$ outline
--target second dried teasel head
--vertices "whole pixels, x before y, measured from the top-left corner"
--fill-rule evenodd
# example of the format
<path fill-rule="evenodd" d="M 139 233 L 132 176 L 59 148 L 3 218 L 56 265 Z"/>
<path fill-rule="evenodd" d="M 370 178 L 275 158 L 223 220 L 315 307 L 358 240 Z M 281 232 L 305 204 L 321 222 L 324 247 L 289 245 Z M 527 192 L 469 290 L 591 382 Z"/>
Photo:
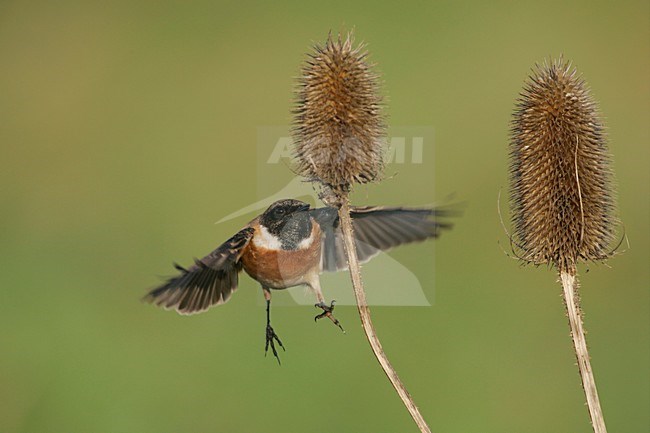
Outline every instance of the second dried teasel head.
<path fill-rule="evenodd" d="M 510 150 L 511 209 L 514 230 L 512 240 L 519 256 L 525 261 L 536 264 L 552 264 L 561 272 L 575 273 L 575 265 L 579 262 L 604 260 L 610 255 L 616 222 L 612 175 L 605 131 L 597 106 L 586 84 L 569 62 L 559 59 L 539 65 L 532 71 L 517 102 L 512 122 Z"/>

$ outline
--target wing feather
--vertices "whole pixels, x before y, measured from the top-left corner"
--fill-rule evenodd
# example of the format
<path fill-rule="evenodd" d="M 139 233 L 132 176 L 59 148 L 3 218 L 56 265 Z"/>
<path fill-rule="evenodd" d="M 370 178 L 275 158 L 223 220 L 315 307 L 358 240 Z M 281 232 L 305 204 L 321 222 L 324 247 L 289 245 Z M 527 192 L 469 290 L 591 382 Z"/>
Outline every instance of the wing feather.
<path fill-rule="evenodd" d="M 361 263 L 366 262 L 381 252 L 404 244 L 422 241 L 439 236 L 442 230 L 451 228 L 452 224 L 444 219 L 459 213 L 453 209 L 433 208 L 375 207 L 357 207 L 351 209 L 351 214 L 357 247 L 357 254 Z M 337 210 L 330 207 L 311 210 L 311 215 L 320 223 L 323 233 L 321 269 L 325 271 L 338 271 L 347 269 L 347 262 L 344 251 Z"/>
<path fill-rule="evenodd" d="M 168 309 L 173 309 L 182 314 L 192 314 L 204 311 L 212 306 L 224 303 L 228 300 L 238 284 L 238 274 L 242 267 L 239 260 L 243 250 L 253 236 L 254 230 L 247 226 L 201 260 L 195 259 L 195 264 L 188 268 L 175 264 L 175 268 L 180 271 L 180 274 L 167 280 L 164 284 L 150 291 L 143 299 L 158 306 Z"/>

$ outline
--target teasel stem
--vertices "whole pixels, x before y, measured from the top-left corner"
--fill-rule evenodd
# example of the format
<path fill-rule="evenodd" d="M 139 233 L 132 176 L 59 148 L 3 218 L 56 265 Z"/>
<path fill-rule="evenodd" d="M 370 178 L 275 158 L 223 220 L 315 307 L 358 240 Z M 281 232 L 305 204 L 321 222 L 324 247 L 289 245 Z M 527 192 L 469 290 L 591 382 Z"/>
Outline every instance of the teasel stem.
<path fill-rule="evenodd" d="M 517 102 L 512 124 L 510 153 L 511 199 L 514 232 L 511 240 L 518 251 L 517 256 L 524 261 L 535 265 L 548 264 L 558 269 L 576 357 L 594 433 L 607 433 L 588 353 L 578 292 L 577 263 L 589 261 L 603 262 L 614 254 L 610 247 L 615 235 L 615 198 L 611 180 L 612 174 L 603 123 L 595 101 L 587 85 L 570 63 L 560 58 L 537 66 L 529 77 Z"/>
<path fill-rule="evenodd" d="M 583 325 L 582 314 L 580 306 L 580 298 L 578 289 L 579 285 L 575 266 L 566 271 L 560 271 L 560 278 L 563 288 L 563 292 L 573 343 L 582 383 L 593 428 L 595 433 L 606 433 L 606 428 L 593 373 L 591 366 Z"/>
<path fill-rule="evenodd" d="M 346 257 L 363 329 L 376 358 L 422 433 L 431 432 L 410 395 L 386 356 L 373 325 L 362 281 L 350 213 L 349 195 L 353 184 L 361 184 L 378 181 L 383 167 L 383 138 L 385 134 L 385 122 L 382 113 L 382 99 L 379 92 L 378 77 L 373 71 L 363 44 L 354 47 L 352 35 L 334 37 L 330 34 L 324 45 L 316 45 L 302 69 L 298 84 L 293 135 L 296 147 L 297 172 L 322 187 L 321 197 L 326 204 L 337 208 Z"/>
<path fill-rule="evenodd" d="M 344 247 L 346 254 L 357 306 L 363 329 L 375 356 L 408 411 L 422 433 L 430 433 L 431 431 L 421 414 L 413 399 L 400 379 L 396 371 L 388 359 L 384 351 L 374 328 L 361 277 L 361 272 L 355 245 L 352 222 L 350 215 L 350 206 L 348 193 L 339 195 L 340 202 L 339 215 L 344 242 Z"/>

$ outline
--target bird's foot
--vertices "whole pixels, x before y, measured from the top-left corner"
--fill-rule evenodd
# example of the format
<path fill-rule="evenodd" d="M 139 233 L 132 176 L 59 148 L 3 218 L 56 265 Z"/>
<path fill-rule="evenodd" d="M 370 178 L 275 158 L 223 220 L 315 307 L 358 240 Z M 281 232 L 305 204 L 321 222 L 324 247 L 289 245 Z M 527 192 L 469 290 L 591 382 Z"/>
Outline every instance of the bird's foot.
<path fill-rule="evenodd" d="M 322 318 L 327 317 L 337 326 L 345 333 L 345 331 L 342 327 L 339 321 L 334 317 L 332 313 L 334 309 L 335 304 L 335 300 L 332 300 L 329 306 L 322 302 L 316 303 L 314 307 L 321 308 L 324 312 L 314 317 L 315 321 L 316 321 Z"/>
<path fill-rule="evenodd" d="M 267 353 L 270 346 L 273 354 L 276 358 L 279 364 L 281 365 L 280 359 L 278 353 L 276 349 L 275 342 L 277 342 L 284 352 L 285 349 L 281 341 L 276 333 L 269 323 L 268 323 L 266 327 L 266 334 L 265 353 L 265 357 Z"/>

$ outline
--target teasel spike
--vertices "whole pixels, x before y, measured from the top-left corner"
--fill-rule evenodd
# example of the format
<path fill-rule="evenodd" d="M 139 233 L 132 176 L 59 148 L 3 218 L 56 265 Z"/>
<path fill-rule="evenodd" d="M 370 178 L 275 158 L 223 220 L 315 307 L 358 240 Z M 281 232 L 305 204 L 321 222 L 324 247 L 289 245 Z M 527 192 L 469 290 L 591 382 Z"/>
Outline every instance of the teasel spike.
<path fill-rule="evenodd" d="M 383 169 L 385 125 L 377 76 L 368 62 L 364 43 L 354 47 L 352 33 L 334 38 L 330 33 L 324 45 L 317 44 L 304 63 L 297 87 L 294 114 L 293 136 L 298 173 L 322 187 L 320 196 L 326 204 L 337 207 L 347 260 L 362 326 L 375 356 L 421 432 L 431 433 L 429 428 L 414 402 L 389 361 L 375 332 L 361 277 L 350 213 L 349 194 L 354 183 L 362 184 L 379 180 Z"/>
<path fill-rule="evenodd" d="M 569 62 L 564 62 L 561 58 L 536 67 L 520 95 L 513 118 L 511 133 L 510 160 L 512 221 L 514 227 L 513 240 L 523 260 L 536 264 L 548 263 L 555 266 L 561 271 L 571 271 L 580 261 L 603 261 L 611 255 L 610 246 L 614 238 L 616 221 L 611 169 L 605 131 L 596 104 L 586 84 Z"/>
<path fill-rule="evenodd" d="M 561 57 L 536 66 L 527 80 L 516 104 L 511 129 L 510 155 L 511 207 L 513 230 L 512 241 L 518 256 L 526 263 L 547 264 L 556 268 L 560 276 L 573 342 L 593 428 L 596 433 L 605 433 L 606 429 L 592 371 L 583 328 L 582 311 L 579 304 L 577 264 L 586 261 L 604 261 L 613 254 L 610 247 L 615 235 L 616 218 L 612 174 L 605 130 L 596 102 L 585 82 L 574 67 Z"/>
<path fill-rule="evenodd" d="M 330 33 L 324 45 L 316 44 L 303 65 L 296 90 L 292 135 L 294 140 L 298 173 L 310 180 L 318 182 L 336 191 L 348 191 L 353 183 L 362 184 L 379 180 L 383 169 L 383 159 L 386 128 L 382 100 L 379 90 L 379 77 L 373 70 L 374 65 L 368 62 L 368 54 L 363 43 L 355 46 L 353 36 L 349 32 L 344 38 L 340 33 L 336 38 Z"/>

